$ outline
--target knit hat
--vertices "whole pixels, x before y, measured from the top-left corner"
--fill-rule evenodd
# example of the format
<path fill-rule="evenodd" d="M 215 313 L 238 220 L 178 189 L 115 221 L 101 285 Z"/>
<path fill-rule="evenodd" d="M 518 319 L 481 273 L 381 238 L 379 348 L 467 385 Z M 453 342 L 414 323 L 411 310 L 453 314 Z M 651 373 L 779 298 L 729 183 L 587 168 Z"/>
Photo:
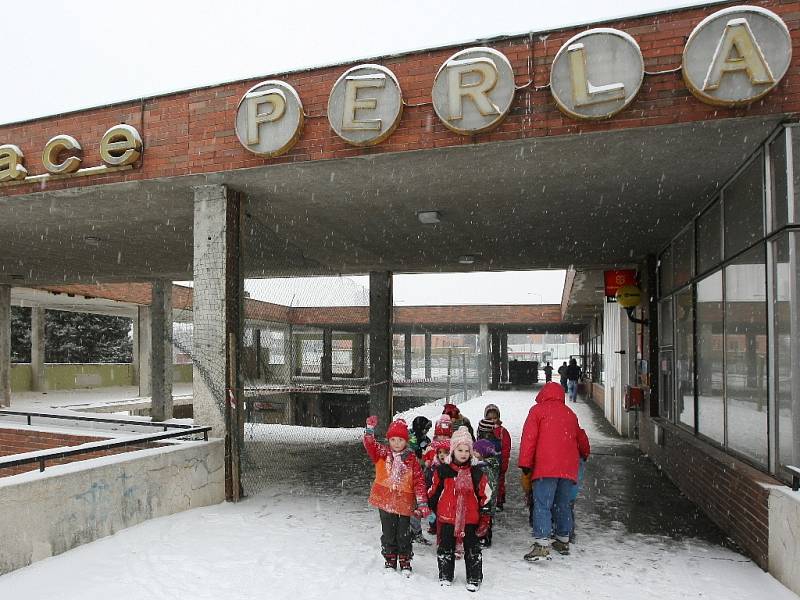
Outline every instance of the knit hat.
<path fill-rule="evenodd" d="M 452 435 L 450 441 L 450 450 L 451 454 L 458 447 L 465 444 L 471 452 L 473 445 L 473 441 L 468 429 L 464 426 L 460 426 Z"/>
<path fill-rule="evenodd" d="M 456 418 L 460 412 L 457 406 L 451 403 L 446 403 L 443 408 L 443 414 L 449 415 L 451 419 Z"/>
<path fill-rule="evenodd" d="M 437 437 L 444 437 L 449 438 L 452 434 L 452 425 L 450 416 L 444 413 L 436 423 L 435 427 L 434 436 Z"/>
<path fill-rule="evenodd" d="M 408 441 L 409 437 L 408 428 L 406 422 L 402 419 L 395 419 L 389 426 L 386 433 L 386 438 L 398 437 Z"/>
<path fill-rule="evenodd" d="M 494 445 L 491 441 L 484 439 L 480 439 L 475 442 L 473 446 L 474 451 L 482 457 L 494 456 L 496 452 Z"/>
<path fill-rule="evenodd" d="M 485 418 L 479 421 L 478 428 L 478 433 L 493 433 L 496 426 L 496 422 Z"/>
<path fill-rule="evenodd" d="M 484 418 L 487 418 L 488 413 L 493 411 L 497 413 L 497 417 L 499 420 L 500 416 L 500 411 L 496 404 L 489 404 L 485 407 L 484 414 Z"/>
<path fill-rule="evenodd" d="M 434 452 L 438 452 L 440 450 L 445 450 L 449 452 L 450 446 L 450 440 L 446 439 L 442 440 L 436 440 L 431 443 L 430 446 L 434 451 Z"/>
<path fill-rule="evenodd" d="M 413 419 L 411 429 L 419 436 L 424 437 L 433 425 L 433 423 L 427 418 L 423 416 L 418 416 Z"/>

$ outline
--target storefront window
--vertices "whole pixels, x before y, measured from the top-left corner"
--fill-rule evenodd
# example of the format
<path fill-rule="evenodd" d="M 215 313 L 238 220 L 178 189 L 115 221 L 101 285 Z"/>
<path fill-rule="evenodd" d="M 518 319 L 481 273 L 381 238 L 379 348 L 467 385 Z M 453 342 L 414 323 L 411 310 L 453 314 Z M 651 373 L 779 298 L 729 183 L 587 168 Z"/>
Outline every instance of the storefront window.
<path fill-rule="evenodd" d="M 691 427 L 695 425 L 694 406 L 694 384 L 693 365 L 694 357 L 692 288 L 690 287 L 675 294 L 674 299 L 675 321 L 675 353 L 676 391 L 676 415 L 679 422 Z"/>
<path fill-rule="evenodd" d="M 725 257 L 727 258 L 748 247 L 764 236 L 763 213 L 763 154 L 759 154 L 723 192 L 724 220 L 724 235 Z"/>
<path fill-rule="evenodd" d="M 672 253 L 671 248 L 667 248 L 661 255 L 659 262 L 659 276 L 660 296 L 664 296 L 670 293 L 673 288 L 672 265 Z"/>
<path fill-rule="evenodd" d="M 725 340 L 727 431 L 728 446 L 761 464 L 766 464 L 768 459 L 767 418 L 768 409 L 767 396 L 767 331 L 765 250 L 763 244 L 759 244 L 725 268 Z"/>
<path fill-rule="evenodd" d="M 788 220 L 790 224 L 796 224 L 800 223 L 800 128 L 795 126 L 788 129 L 791 136 L 793 163 L 793 208 L 790 216 Z"/>
<path fill-rule="evenodd" d="M 717 200 L 707 211 L 700 216 L 697 222 L 696 243 L 696 273 L 699 275 L 720 264 L 722 256 L 721 241 L 722 226 L 721 219 L 721 205 Z"/>
<path fill-rule="evenodd" d="M 673 276 L 673 286 L 680 287 L 686 284 L 691 280 L 693 273 L 694 249 L 694 234 L 693 227 L 688 227 L 676 238 L 672 246 Z"/>
<path fill-rule="evenodd" d="M 672 298 L 670 297 L 661 301 L 659 313 L 659 346 L 673 346 L 673 311 Z"/>
<path fill-rule="evenodd" d="M 787 465 L 800 466 L 800 387 L 796 384 L 800 379 L 800 280 L 800 232 L 787 232 L 773 243 L 775 260 L 774 275 L 774 333 L 775 337 L 773 345 L 775 370 L 774 384 L 777 410 L 777 435 L 778 463 L 781 467 Z"/>
<path fill-rule="evenodd" d="M 674 381 L 673 358 L 673 351 L 668 349 L 661 351 L 659 359 L 659 415 L 667 420 L 674 421 Z"/>
<path fill-rule="evenodd" d="M 723 323 L 722 272 L 718 271 L 697 283 L 696 313 L 697 341 L 697 376 L 698 432 L 724 445 L 724 426 L 725 416 L 723 392 Z"/>
<path fill-rule="evenodd" d="M 772 231 L 776 231 L 788 223 L 788 211 L 787 188 L 788 178 L 787 174 L 786 129 L 769 145 L 771 180 L 772 224 Z"/>

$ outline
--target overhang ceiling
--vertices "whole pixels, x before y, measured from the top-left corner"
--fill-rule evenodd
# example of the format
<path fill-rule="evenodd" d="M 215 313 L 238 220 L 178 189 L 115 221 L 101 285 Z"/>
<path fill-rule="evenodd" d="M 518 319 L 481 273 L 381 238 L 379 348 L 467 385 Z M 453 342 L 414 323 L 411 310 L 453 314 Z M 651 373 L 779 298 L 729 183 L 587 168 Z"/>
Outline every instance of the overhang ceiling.
<path fill-rule="evenodd" d="M 244 266 L 248 277 L 336 273 L 349 274 L 380 270 L 403 272 L 435 272 L 564 268 L 570 265 L 583 270 L 633 262 L 667 242 L 758 147 L 780 121 L 780 116 L 715 120 L 691 124 L 651 127 L 376 155 L 337 160 L 282 164 L 201 176 L 131 182 L 0 198 L 0 281 L 17 285 L 93 281 L 133 281 L 159 278 L 192 279 L 193 185 L 224 183 L 247 194 Z M 417 210 L 440 210 L 443 222 L 435 226 L 418 223 Z M 459 265 L 459 255 L 478 255 L 475 265 Z"/>

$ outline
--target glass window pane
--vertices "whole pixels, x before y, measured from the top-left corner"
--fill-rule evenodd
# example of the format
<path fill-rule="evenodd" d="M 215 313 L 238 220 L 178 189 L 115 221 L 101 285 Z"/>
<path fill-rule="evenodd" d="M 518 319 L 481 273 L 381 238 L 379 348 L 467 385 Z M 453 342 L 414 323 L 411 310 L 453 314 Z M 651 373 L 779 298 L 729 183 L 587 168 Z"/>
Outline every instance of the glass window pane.
<path fill-rule="evenodd" d="M 674 295 L 675 323 L 675 357 L 677 417 L 679 422 L 694 427 L 694 387 L 693 364 L 694 359 L 693 344 L 693 314 L 692 291 L 690 287 Z"/>
<path fill-rule="evenodd" d="M 721 444 L 724 443 L 723 363 L 723 313 L 722 290 L 722 272 L 718 271 L 697 283 L 696 312 L 697 344 L 697 385 L 698 407 L 698 431 Z"/>
<path fill-rule="evenodd" d="M 787 175 L 786 129 L 769 145 L 770 157 L 772 212 L 772 231 L 777 230 L 788 223 Z"/>
<path fill-rule="evenodd" d="M 775 340 L 773 345 L 775 356 L 775 387 L 777 410 L 778 464 L 800 466 L 800 387 L 796 384 L 800 378 L 800 233 L 785 233 L 773 244 L 775 260 L 774 285 L 774 309 Z"/>
<path fill-rule="evenodd" d="M 713 206 L 700 216 L 697 222 L 696 247 L 696 256 L 697 274 L 703 273 L 720 264 L 722 259 L 721 240 L 722 225 L 721 220 L 721 205 L 717 200 Z"/>
<path fill-rule="evenodd" d="M 790 134 L 792 139 L 793 187 L 793 209 L 788 221 L 793 224 L 800 223 L 800 128 L 795 126 L 790 129 Z"/>
<path fill-rule="evenodd" d="M 725 268 L 725 337 L 727 432 L 728 446 L 766 466 L 768 457 L 767 426 L 767 330 L 765 249 L 763 244 L 759 244 Z"/>
<path fill-rule="evenodd" d="M 724 242 L 726 258 L 747 247 L 763 237 L 764 233 L 763 220 L 763 160 L 760 153 L 723 192 L 724 214 Z"/>
<path fill-rule="evenodd" d="M 659 416 L 671 421 L 674 420 L 673 408 L 674 404 L 674 382 L 673 359 L 673 350 L 666 350 L 661 352 L 660 356 L 659 375 Z"/>
<path fill-rule="evenodd" d="M 673 275 L 673 286 L 680 287 L 686 284 L 691 280 L 693 273 L 693 267 L 694 251 L 693 247 L 694 235 L 693 227 L 687 227 L 675 240 L 672 245 Z"/>
<path fill-rule="evenodd" d="M 661 300 L 659 314 L 659 346 L 673 346 L 673 322 L 672 297 Z"/>
<path fill-rule="evenodd" d="M 667 248 L 662 254 L 659 261 L 659 274 L 660 296 L 664 296 L 670 293 L 673 289 L 672 266 L 672 257 L 671 248 Z"/>

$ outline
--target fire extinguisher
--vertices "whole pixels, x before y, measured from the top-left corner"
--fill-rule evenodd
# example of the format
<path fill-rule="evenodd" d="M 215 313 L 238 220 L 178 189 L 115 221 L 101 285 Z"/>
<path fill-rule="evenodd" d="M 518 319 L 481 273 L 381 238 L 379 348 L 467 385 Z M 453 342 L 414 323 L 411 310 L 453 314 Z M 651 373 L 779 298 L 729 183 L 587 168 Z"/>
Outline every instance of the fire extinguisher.
<path fill-rule="evenodd" d="M 638 410 L 642 408 L 644 401 L 644 390 L 640 387 L 626 385 L 624 399 L 624 407 L 625 411 Z"/>

